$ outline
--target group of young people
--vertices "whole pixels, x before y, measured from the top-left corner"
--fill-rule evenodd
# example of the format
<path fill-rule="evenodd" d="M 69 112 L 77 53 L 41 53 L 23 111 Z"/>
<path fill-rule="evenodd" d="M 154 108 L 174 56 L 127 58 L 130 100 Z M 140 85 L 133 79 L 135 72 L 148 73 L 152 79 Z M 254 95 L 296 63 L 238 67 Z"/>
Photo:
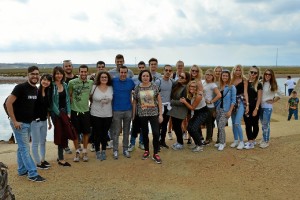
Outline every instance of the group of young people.
<path fill-rule="evenodd" d="M 37 66 L 28 67 L 28 81 L 15 87 L 6 103 L 10 120 L 18 145 L 17 157 L 18 161 L 18 172 L 20 176 L 28 176 L 29 180 L 41 182 L 46 180 L 37 173 L 37 168 L 46 169 L 50 167 L 50 163 L 45 160 L 47 128 L 54 127 L 54 142 L 58 147 L 58 153 L 57 164 L 68 168 L 72 165 L 64 159 L 64 151 L 71 154 L 68 141 L 72 139 L 76 153 L 73 161 L 78 162 L 82 159 L 85 163 L 89 160 L 87 148 L 90 141 L 98 160 L 107 160 L 106 149 L 108 141 L 112 141 L 114 159 L 119 159 L 119 137 L 121 132 L 123 137 L 122 146 L 123 157 L 130 158 L 130 153 L 135 149 L 135 141 L 140 133 L 139 143 L 144 152 L 141 159 L 145 160 L 150 157 L 158 164 L 163 163 L 158 153 L 163 148 L 170 148 L 166 143 L 168 126 L 172 127 L 176 136 L 176 142 L 171 146 L 175 151 L 184 149 L 183 133 L 185 129 L 194 142 L 192 152 L 203 151 L 203 146 L 211 144 L 215 120 L 217 125 L 217 140 L 215 146 L 221 151 L 226 147 L 225 127 L 231 116 L 234 141 L 230 146 L 239 149 L 249 149 L 254 148 L 259 130 L 259 119 L 261 120 L 263 137 L 259 147 L 264 148 L 269 147 L 270 133 L 270 122 L 273 104 L 281 98 L 277 93 L 278 87 L 274 73 L 270 68 L 264 71 L 262 81 L 259 80 L 260 72 L 256 65 L 250 68 L 248 77 L 245 76 L 241 65 L 237 65 L 230 71 L 221 67 L 206 70 L 203 77 L 201 68 L 194 64 L 187 73 L 184 69 L 184 61 L 178 61 L 174 72 L 171 65 L 164 65 L 163 74 L 158 73 L 158 59 L 152 58 L 148 61 L 150 69 L 146 69 L 146 64 L 142 61 L 138 63 L 139 74 L 135 77 L 133 72 L 124 65 L 125 61 L 123 55 L 119 54 L 115 57 L 116 68 L 107 71 L 103 60 L 97 63 L 97 73 L 88 76 L 88 65 L 80 65 L 77 76 L 73 74 L 73 67 L 70 60 L 65 60 L 62 67 L 58 66 L 53 69 L 52 75 L 44 73 L 39 80 L 39 70 Z M 153 152 L 151 157 L 149 148 L 149 134 L 148 123 L 150 123 L 153 137 Z M 244 144 L 243 131 L 241 125 L 242 117 L 245 122 L 248 141 Z M 29 141 L 31 135 L 33 160 L 30 154 Z M 206 126 L 206 133 L 205 140 L 202 133 L 202 126 Z M 83 148 L 81 148 L 80 140 L 82 140 Z M 39 89 L 35 86 L 39 82 Z"/>

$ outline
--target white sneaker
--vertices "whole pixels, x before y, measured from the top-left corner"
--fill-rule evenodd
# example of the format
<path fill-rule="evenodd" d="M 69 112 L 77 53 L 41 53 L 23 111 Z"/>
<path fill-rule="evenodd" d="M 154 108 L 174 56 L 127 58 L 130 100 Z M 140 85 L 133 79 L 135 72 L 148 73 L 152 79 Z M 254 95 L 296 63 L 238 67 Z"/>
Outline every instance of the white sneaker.
<path fill-rule="evenodd" d="M 247 150 L 255 148 L 254 147 L 254 143 L 247 142 L 244 147 L 244 149 L 248 149 Z"/>
<path fill-rule="evenodd" d="M 168 133 L 168 138 L 169 140 L 173 140 L 172 133 L 170 130 Z"/>
<path fill-rule="evenodd" d="M 225 143 L 223 144 L 219 144 L 218 150 L 221 151 L 223 151 L 226 145 Z"/>
<path fill-rule="evenodd" d="M 89 159 L 86 152 L 85 154 L 84 152 L 83 156 L 82 160 L 83 158 L 83 162 L 88 162 Z"/>
<path fill-rule="evenodd" d="M 130 144 L 128 148 L 128 152 L 131 152 L 135 150 L 135 146 L 131 144 Z"/>
<path fill-rule="evenodd" d="M 110 140 L 108 146 L 105 148 L 109 149 L 112 149 L 113 147 L 113 140 Z"/>
<path fill-rule="evenodd" d="M 131 157 L 129 152 L 130 151 L 127 150 L 123 151 L 123 155 L 127 158 L 130 158 Z"/>
<path fill-rule="evenodd" d="M 183 149 L 183 145 L 182 145 L 178 143 L 177 144 L 172 146 L 172 149 L 175 150 L 182 150 Z"/>
<path fill-rule="evenodd" d="M 192 152 L 198 152 L 203 151 L 203 147 L 201 146 L 194 146 L 196 147 L 192 149 Z"/>
<path fill-rule="evenodd" d="M 238 146 L 238 140 L 234 140 L 234 142 L 229 146 L 232 148 L 234 148 Z"/>
<path fill-rule="evenodd" d="M 73 160 L 75 162 L 79 162 L 80 158 L 80 153 L 78 152 L 76 152 L 76 154 Z"/>
<path fill-rule="evenodd" d="M 113 153 L 113 157 L 116 161 L 118 158 L 118 151 L 114 151 Z"/>
<path fill-rule="evenodd" d="M 217 148 L 218 148 L 220 144 L 221 143 L 217 143 L 213 146 Z"/>
<path fill-rule="evenodd" d="M 141 150 L 145 150 L 144 144 L 140 143 L 139 146 L 139 147 Z"/>
<path fill-rule="evenodd" d="M 260 148 L 266 148 L 270 145 L 269 144 L 268 142 L 263 142 L 261 143 L 260 144 Z"/>
<path fill-rule="evenodd" d="M 90 150 L 92 152 L 96 151 L 95 150 L 95 146 L 92 142 Z"/>
<path fill-rule="evenodd" d="M 237 147 L 238 150 L 240 150 L 244 148 L 244 146 L 245 146 L 243 141 L 240 141 Z"/>

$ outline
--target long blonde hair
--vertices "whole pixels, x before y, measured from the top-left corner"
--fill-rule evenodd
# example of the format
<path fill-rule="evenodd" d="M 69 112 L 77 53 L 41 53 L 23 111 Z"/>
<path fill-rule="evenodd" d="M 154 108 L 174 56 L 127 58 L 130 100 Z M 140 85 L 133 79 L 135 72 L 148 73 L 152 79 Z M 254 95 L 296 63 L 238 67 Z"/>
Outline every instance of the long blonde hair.
<path fill-rule="evenodd" d="M 250 67 L 248 77 L 249 75 L 249 79 L 247 80 L 250 80 L 251 72 L 251 68 L 253 68 L 257 70 L 257 75 L 255 79 L 252 83 L 253 86 L 255 91 L 257 92 L 257 87 L 259 82 L 260 70 L 257 66 L 253 65 L 255 66 Z"/>
<path fill-rule="evenodd" d="M 203 73 L 202 72 L 201 68 L 197 65 L 194 64 L 190 69 L 189 72 L 191 76 L 191 80 L 201 81 Z M 198 73 L 197 77 L 192 77 L 192 69 L 195 68 L 196 68 L 198 72 Z"/>
<path fill-rule="evenodd" d="M 197 92 L 199 88 L 198 89 L 198 85 L 197 81 L 194 80 L 190 81 L 187 85 L 186 90 L 187 94 L 187 98 L 191 100 L 193 98 L 197 95 L 198 92 Z M 191 84 L 195 84 L 196 87 L 195 94 L 190 93 L 189 88 Z"/>
<path fill-rule="evenodd" d="M 237 65 L 232 69 L 231 74 L 231 83 L 232 85 L 235 81 L 237 77 L 235 74 L 237 68 L 240 68 L 241 72 L 241 79 L 244 81 L 248 79 L 244 76 L 244 71 L 242 65 L 239 64 Z"/>

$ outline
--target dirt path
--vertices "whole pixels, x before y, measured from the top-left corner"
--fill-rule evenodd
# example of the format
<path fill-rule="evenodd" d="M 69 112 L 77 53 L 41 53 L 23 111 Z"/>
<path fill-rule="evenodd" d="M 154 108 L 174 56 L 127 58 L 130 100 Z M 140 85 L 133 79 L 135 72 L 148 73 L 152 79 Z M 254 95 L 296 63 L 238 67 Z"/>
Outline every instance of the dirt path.
<path fill-rule="evenodd" d="M 49 142 L 47 148 L 47 157 L 53 166 L 48 170 L 38 172 L 48 180 L 44 183 L 34 183 L 29 181 L 24 177 L 18 177 L 16 170 L 16 145 L 0 144 L 0 160 L 9 165 L 9 183 L 18 199 L 299 199 L 300 187 L 300 173 L 299 169 L 300 163 L 300 136 L 299 132 L 300 126 L 299 121 L 293 121 L 287 122 L 285 116 L 273 114 L 274 121 L 271 125 L 271 144 L 269 148 L 265 149 L 256 148 L 251 150 L 238 150 L 228 147 L 232 139 L 232 131 L 227 126 L 227 146 L 223 152 L 219 152 L 212 146 L 205 147 L 204 153 L 192 153 L 186 144 L 184 151 L 176 151 L 163 149 L 160 154 L 163 160 L 163 164 L 159 165 L 150 159 L 141 161 L 142 150 L 136 149 L 132 154 L 132 158 L 121 157 L 117 160 L 112 160 L 112 151 L 108 149 L 108 159 L 102 162 L 95 159 L 94 154 L 90 153 L 90 161 L 86 163 L 75 163 L 71 162 L 73 155 L 66 155 L 66 159 L 72 163 L 72 168 L 61 168 L 55 161 L 57 153 L 56 146 Z M 175 140 L 167 140 L 168 145 L 173 144 Z"/>

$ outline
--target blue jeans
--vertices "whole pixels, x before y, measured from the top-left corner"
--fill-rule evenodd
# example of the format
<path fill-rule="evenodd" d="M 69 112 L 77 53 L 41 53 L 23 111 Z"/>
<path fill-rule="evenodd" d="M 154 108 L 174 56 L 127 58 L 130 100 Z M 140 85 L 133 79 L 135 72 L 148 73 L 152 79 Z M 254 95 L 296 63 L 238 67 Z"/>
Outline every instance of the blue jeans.
<path fill-rule="evenodd" d="M 32 147 L 32 151 L 33 157 L 37 165 L 38 164 L 42 163 L 40 162 L 45 160 L 45 156 L 46 150 L 45 146 L 46 146 L 47 127 L 47 120 L 43 121 L 35 122 L 37 121 L 32 121 L 31 126 L 31 131 Z M 40 155 L 39 152 L 39 147 L 40 149 Z"/>
<path fill-rule="evenodd" d="M 232 129 L 234 136 L 234 140 L 244 141 L 243 140 L 243 133 L 241 125 L 241 120 L 243 116 L 245 111 L 243 103 L 240 103 L 238 108 L 237 108 L 236 112 L 232 112 L 231 118 L 232 120 Z"/>
<path fill-rule="evenodd" d="M 262 108 L 260 114 L 260 118 L 262 125 L 263 139 L 265 142 L 269 142 L 270 136 L 270 121 L 272 112 L 272 108 Z"/>
<path fill-rule="evenodd" d="M 289 109 L 288 120 L 290 120 L 292 116 L 293 115 L 294 115 L 294 119 L 297 120 L 298 120 L 298 109 Z"/>
<path fill-rule="evenodd" d="M 38 175 L 36 166 L 30 154 L 29 140 L 31 125 L 30 123 L 22 123 L 20 129 L 15 129 L 14 125 L 13 124 L 10 120 L 10 124 L 15 135 L 15 138 L 17 142 L 18 146 L 17 153 L 18 173 L 20 175 L 25 173 L 28 172 L 28 177 L 34 177 Z"/>

